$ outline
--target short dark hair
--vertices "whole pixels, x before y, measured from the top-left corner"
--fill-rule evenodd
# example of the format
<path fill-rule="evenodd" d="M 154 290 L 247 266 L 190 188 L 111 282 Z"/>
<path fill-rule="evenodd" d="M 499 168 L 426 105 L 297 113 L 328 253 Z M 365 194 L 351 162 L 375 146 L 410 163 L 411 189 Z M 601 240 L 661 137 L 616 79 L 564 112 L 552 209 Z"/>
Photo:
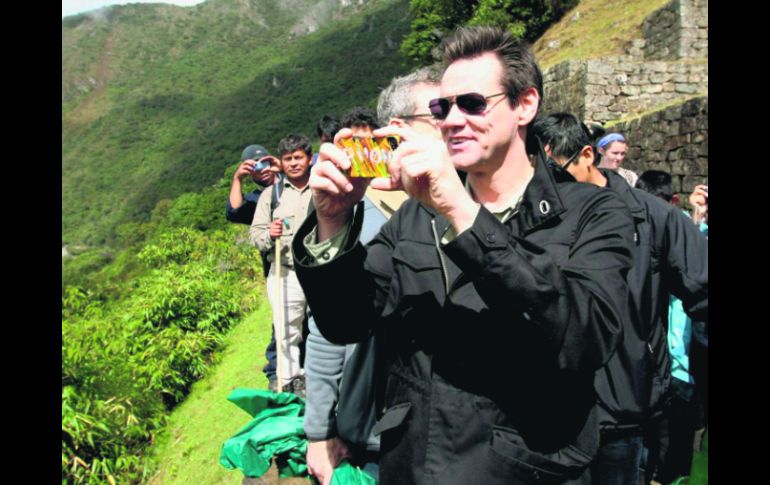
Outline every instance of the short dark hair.
<path fill-rule="evenodd" d="M 542 106 L 543 94 L 543 86 L 542 73 L 531 51 L 508 31 L 501 28 L 488 26 L 459 27 L 451 37 L 447 38 L 442 47 L 444 61 L 447 66 L 457 60 L 477 57 L 489 52 L 496 54 L 503 67 L 503 75 L 501 83 L 506 91 L 511 106 L 515 105 L 517 96 L 526 89 L 533 87 L 538 91 Z"/>
<path fill-rule="evenodd" d="M 312 155 L 312 149 L 310 141 L 305 135 L 296 133 L 291 133 L 279 141 L 278 150 L 280 157 L 287 153 L 292 153 L 297 150 L 303 150 L 310 158 Z"/>
<path fill-rule="evenodd" d="M 368 126 L 375 130 L 380 127 L 377 120 L 376 113 L 371 109 L 359 106 L 356 106 L 349 111 L 344 117 L 342 121 L 343 127 L 348 128 L 356 126 Z"/>
<path fill-rule="evenodd" d="M 647 170 L 638 177 L 635 187 L 639 189 L 661 198 L 670 203 L 675 193 L 672 182 L 672 178 L 670 174 L 666 172 L 657 170 Z"/>
<path fill-rule="evenodd" d="M 328 115 L 324 115 L 319 121 L 317 125 L 317 134 L 320 139 L 326 137 L 332 140 L 336 134 L 342 127 L 341 122 L 336 118 L 332 116 Z"/>
<path fill-rule="evenodd" d="M 563 112 L 559 112 L 548 115 L 544 118 L 537 120 L 532 127 L 532 131 L 535 136 L 539 138 L 544 147 L 548 144 L 553 158 L 568 158 L 572 157 L 586 146 L 590 146 L 592 140 L 588 129 L 574 114 Z"/>
<path fill-rule="evenodd" d="M 598 150 L 597 146 L 598 141 L 606 134 L 606 130 L 602 124 L 596 123 L 591 123 L 590 129 L 593 149 L 594 153 L 594 159 L 593 164 L 597 166 L 601 163 L 602 154 Z"/>

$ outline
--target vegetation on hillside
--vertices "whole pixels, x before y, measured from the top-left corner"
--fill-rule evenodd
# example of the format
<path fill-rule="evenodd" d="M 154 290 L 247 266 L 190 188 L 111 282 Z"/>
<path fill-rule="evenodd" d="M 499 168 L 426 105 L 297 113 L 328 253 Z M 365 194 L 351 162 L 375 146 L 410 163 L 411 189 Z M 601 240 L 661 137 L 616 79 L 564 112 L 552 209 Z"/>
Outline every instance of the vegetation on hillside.
<path fill-rule="evenodd" d="M 672 0 L 580 0 L 579 4 L 564 14 L 563 18 L 547 30 L 533 45 L 533 50 L 543 70 L 568 59 L 585 59 L 624 54 L 631 41 L 643 37 L 642 26 L 645 18 Z"/>
<path fill-rule="evenodd" d="M 476 0 L 468 2 L 459 2 L 451 0 L 412 0 L 409 7 L 413 17 L 410 34 L 403 41 L 401 51 L 407 57 L 422 63 L 429 63 L 438 58 L 434 51 L 445 36 L 459 26 L 466 25 L 492 25 L 507 29 L 517 38 L 531 43 L 535 41 L 551 24 L 560 19 L 565 12 L 577 4 L 578 0 Z"/>
<path fill-rule="evenodd" d="M 116 245 L 118 225 L 128 222 L 147 222 L 157 201 L 208 187 L 220 177 L 224 168 L 236 162 L 245 144 L 261 143 L 273 151 L 279 139 L 294 130 L 313 135 L 316 121 L 327 112 L 340 116 L 356 104 L 374 106 L 378 93 L 392 77 L 413 67 L 398 53 L 398 44 L 409 27 L 406 0 L 371 0 L 363 5 L 337 6 L 332 20 L 310 34 L 306 16 L 313 11 L 308 0 L 252 0 L 246 3 L 230 0 L 210 0 L 194 8 L 134 4 L 110 8 L 98 19 L 82 16 L 62 19 L 62 244 Z"/>
<path fill-rule="evenodd" d="M 95 249 L 62 260 L 62 480 L 73 483 L 139 483 L 147 479 L 154 465 L 145 458 L 146 450 L 174 407 L 186 397 L 192 384 L 206 374 L 227 330 L 263 299 L 261 261 L 256 250 L 245 241 L 244 228 L 224 222 L 223 202 L 227 188 L 219 187 L 159 202 L 149 222 L 123 226 L 126 247 L 113 256 Z"/>

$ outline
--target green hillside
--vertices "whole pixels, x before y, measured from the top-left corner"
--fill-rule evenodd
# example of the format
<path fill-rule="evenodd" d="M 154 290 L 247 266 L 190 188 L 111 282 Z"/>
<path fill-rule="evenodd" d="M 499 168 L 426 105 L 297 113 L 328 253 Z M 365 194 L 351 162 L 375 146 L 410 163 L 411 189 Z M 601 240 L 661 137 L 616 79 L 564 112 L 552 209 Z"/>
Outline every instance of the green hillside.
<path fill-rule="evenodd" d="M 532 48 L 542 68 L 546 69 L 568 59 L 585 59 L 624 54 L 632 40 L 643 36 L 642 27 L 645 18 L 671 1 L 669 0 L 581 0 L 578 5 L 564 15 L 561 20 L 552 26 L 534 43 Z"/>
<path fill-rule="evenodd" d="M 409 28 L 407 0 L 372 0 L 343 8 L 338 0 L 315 2 L 307 0 L 210 0 L 191 8 L 141 4 L 114 7 L 92 14 L 67 17 L 62 20 L 62 244 L 112 245 L 118 226 L 129 221 L 146 221 L 157 201 L 202 189 L 219 180 L 225 168 L 235 163 L 244 145 L 258 142 L 274 150 L 279 139 L 292 130 L 313 134 L 316 121 L 325 113 L 341 115 L 357 103 L 373 106 L 379 92 L 393 76 L 410 70 L 397 48 Z"/>

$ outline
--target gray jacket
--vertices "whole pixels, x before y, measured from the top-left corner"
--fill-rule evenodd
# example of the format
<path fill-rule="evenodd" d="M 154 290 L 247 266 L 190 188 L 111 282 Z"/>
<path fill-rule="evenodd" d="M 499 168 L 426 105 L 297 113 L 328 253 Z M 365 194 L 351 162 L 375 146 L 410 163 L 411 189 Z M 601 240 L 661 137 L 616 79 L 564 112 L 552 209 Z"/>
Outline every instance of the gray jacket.
<path fill-rule="evenodd" d="M 362 369 L 367 361 L 362 354 L 356 356 L 356 350 L 370 351 L 371 343 L 340 345 L 331 343 L 320 334 L 312 314 L 309 319 L 309 333 L 306 344 L 306 356 L 305 367 L 307 396 L 304 423 L 305 434 L 312 441 L 328 439 L 338 436 L 349 444 L 364 446 L 370 451 L 379 450 L 379 437 L 372 435 L 370 431 L 375 421 L 373 403 L 361 398 L 361 394 L 369 394 L 360 388 L 361 381 L 370 369 Z M 365 196 L 364 201 L 364 219 L 361 236 L 362 245 L 373 238 L 387 219 Z M 346 427 L 337 428 L 337 409 L 344 405 L 346 414 L 351 418 Z M 368 435 L 367 443 L 362 443 L 361 437 Z M 361 426 L 350 426 L 357 422 Z M 349 402 L 350 398 L 359 402 Z"/>

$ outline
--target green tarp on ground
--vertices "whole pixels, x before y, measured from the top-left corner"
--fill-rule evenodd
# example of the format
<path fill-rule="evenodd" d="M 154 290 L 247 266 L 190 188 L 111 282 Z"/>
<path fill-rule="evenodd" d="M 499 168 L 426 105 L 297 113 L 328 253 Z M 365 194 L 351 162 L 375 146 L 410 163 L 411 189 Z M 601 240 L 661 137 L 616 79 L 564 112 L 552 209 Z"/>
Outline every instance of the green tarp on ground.
<path fill-rule="evenodd" d="M 274 457 L 280 477 L 300 477 L 307 476 L 306 456 L 307 442 L 303 429 L 304 409 L 304 400 L 291 393 L 275 393 L 265 390 L 238 388 L 226 398 L 254 418 L 245 426 L 223 444 L 220 454 L 220 464 L 229 470 L 240 469 L 246 477 L 261 477 L 269 468 Z M 343 460 L 335 470 L 332 480 L 332 485 L 375 485 L 375 480 L 358 468 Z"/>

